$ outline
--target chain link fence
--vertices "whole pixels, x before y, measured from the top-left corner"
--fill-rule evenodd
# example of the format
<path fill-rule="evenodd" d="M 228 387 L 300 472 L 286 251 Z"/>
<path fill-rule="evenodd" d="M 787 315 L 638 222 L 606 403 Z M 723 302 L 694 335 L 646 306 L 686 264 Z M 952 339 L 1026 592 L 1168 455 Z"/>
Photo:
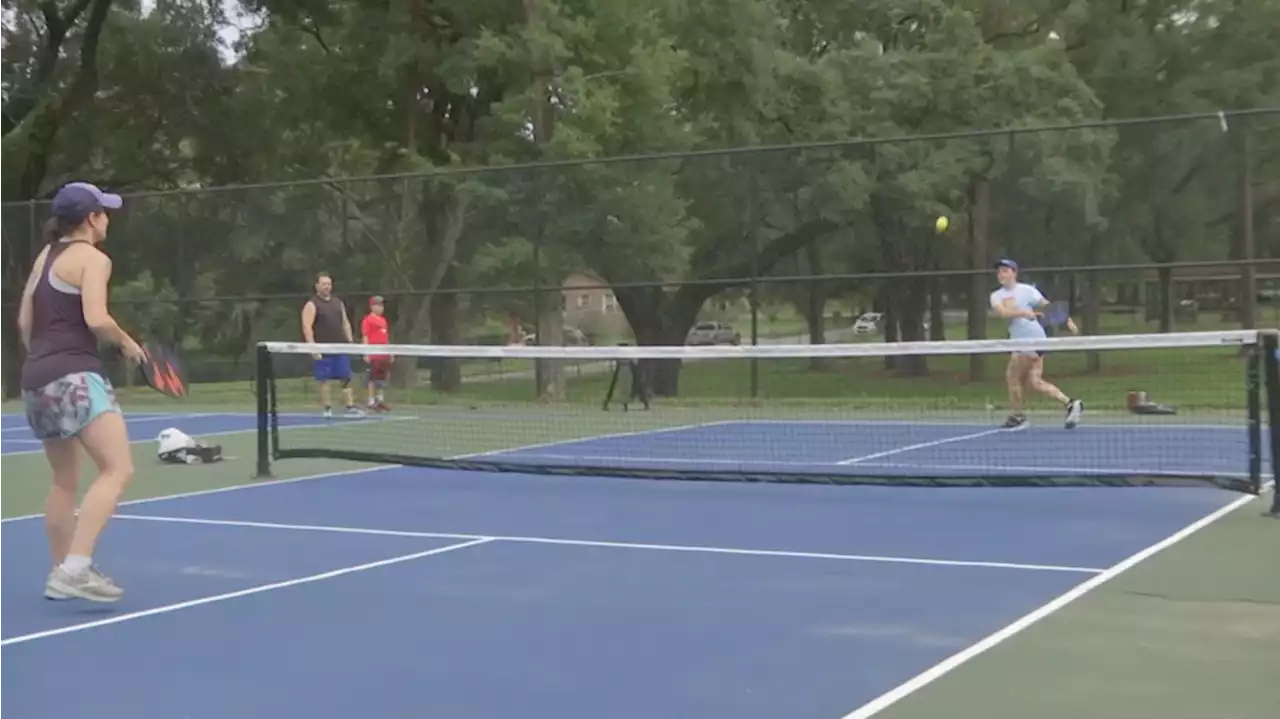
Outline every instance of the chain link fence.
<path fill-rule="evenodd" d="M 450 170 L 414 176 L 339 179 L 184 191 L 125 193 L 125 207 L 114 213 L 106 249 L 113 259 L 112 308 L 124 327 L 139 336 L 181 344 L 192 381 L 243 389 L 253 372 L 252 348 L 260 339 L 300 339 L 299 313 L 318 272 L 330 273 L 357 329 L 370 295 L 386 296 L 394 342 L 451 344 L 646 344 L 874 341 L 979 338 L 1002 333 L 986 313 L 994 257 L 1014 256 L 1050 296 L 1072 299 L 1089 333 L 1126 333 L 1277 326 L 1280 311 L 1280 109 L 1045 128 L 1017 128 L 933 136 Z M 39 201 L 3 205 L 5 392 L 13 395 L 21 356 L 14 323 L 22 284 L 39 249 L 47 205 Z M 437 389 L 449 389 L 475 375 L 516 371 L 489 363 L 438 363 L 424 369 Z M 566 369 L 549 364 L 533 368 L 540 392 L 555 395 Z M 940 215 L 950 219 L 945 233 L 934 226 Z"/>

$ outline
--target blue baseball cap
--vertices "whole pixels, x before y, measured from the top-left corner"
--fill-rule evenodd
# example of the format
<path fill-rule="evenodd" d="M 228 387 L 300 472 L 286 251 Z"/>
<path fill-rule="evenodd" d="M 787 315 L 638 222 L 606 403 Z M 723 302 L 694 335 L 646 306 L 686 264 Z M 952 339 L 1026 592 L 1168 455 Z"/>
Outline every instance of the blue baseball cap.
<path fill-rule="evenodd" d="M 994 263 L 993 267 L 995 268 L 1006 267 L 1016 272 L 1018 271 L 1018 265 L 1014 260 L 1007 258 L 1002 258 Z"/>
<path fill-rule="evenodd" d="M 122 199 L 119 195 L 104 192 L 99 188 L 89 183 L 73 182 L 60 188 L 53 199 L 51 210 L 56 217 L 71 221 L 80 221 L 92 213 L 122 207 Z"/>

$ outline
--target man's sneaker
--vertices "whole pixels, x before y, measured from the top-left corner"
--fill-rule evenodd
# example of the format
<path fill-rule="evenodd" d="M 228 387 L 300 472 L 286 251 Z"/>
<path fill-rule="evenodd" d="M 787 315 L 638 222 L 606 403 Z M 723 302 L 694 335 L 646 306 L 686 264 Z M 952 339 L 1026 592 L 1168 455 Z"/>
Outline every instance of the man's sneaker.
<path fill-rule="evenodd" d="M 1002 429 L 1015 429 L 1023 427 L 1027 424 L 1027 418 L 1023 415 L 1019 414 L 1015 414 L 1009 416 L 1001 426 Z"/>
<path fill-rule="evenodd" d="M 1083 414 L 1083 402 L 1077 399 L 1073 399 L 1067 404 L 1065 426 L 1068 430 L 1077 426 Z"/>
<path fill-rule="evenodd" d="M 92 566 L 81 572 L 73 575 L 59 566 L 52 571 L 46 582 L 45 597 L 53 599 L 79 598 L 96 602 L 116 602 L 123 596 L 123 590 L 111 580 Z"/>
<path fill-rule="evenodd" d="M 366 416 L 366 413 L 358 407 L 354 405 L 350 405 L 346 407 L 345 416 L 350 417 L 362 417 Z"/>
<path fill-rule="evenodd" d="M 329 419 L 333 417 L 332 409 L 326 407 L 323 411 L 323 418 Z"/>
<path fill-rule="evenodd" d="M 46 585 L 44 595 L 46 599 L 53 600 L 67 600 L 72 598 L 68 595 L 53 588 L 53 578 L 58 569 L 56 566 L 49 574 L 46 580 Z"/>

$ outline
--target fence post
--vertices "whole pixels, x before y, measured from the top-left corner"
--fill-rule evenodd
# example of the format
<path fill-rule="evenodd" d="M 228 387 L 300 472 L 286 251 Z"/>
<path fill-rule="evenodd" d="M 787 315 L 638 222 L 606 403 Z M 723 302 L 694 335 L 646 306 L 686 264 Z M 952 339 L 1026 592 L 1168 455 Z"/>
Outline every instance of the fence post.
<path fill-rule="evenodd" d="M 1238 154 L 1240 206 L 1239 205 L 1240 255 L 1245 262 L 1242 267 L 1241 279 L 1240 315 L 1239 320 L 1243 329 L 1255 329 L 1257 325 L 1257 267 L 1252 262 L 1255 258 L 1256 252 L 1253 216 L 1252 177 L 1250 158 L 1252 134 L 1250 124 L 1242 120 L 1243 128 L 1240 133 L 1240 150 Z"/>

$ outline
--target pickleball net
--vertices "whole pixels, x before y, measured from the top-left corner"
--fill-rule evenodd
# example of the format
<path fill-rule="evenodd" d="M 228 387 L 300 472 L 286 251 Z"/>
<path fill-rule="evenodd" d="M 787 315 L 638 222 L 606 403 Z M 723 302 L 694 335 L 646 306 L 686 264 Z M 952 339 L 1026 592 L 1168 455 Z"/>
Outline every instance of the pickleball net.
<path fill-rule="evenodd" d="M 269 341 L 258 346 L 258 475 L 270 476 L 273 463 L 295 458 L 323 458 L 456 469 L 644 478 L 929 486 L 1208 485 L 1257 494 L 1273 478 L 1277 412 L 1276 333 L 1257 330 L 1008 340 L 737 346 L 624 346 L 576 347 L 314 344 Z M 1079 424 L 1067 429 L 1064 406 L 1032 388 L 1025 389 L 1025 426 L 1004 428 L 1010 409 L 1004 373 L 1011 353 L 1044 352 L 1044 379 L 1085 404 Z M 341 382 L 331 382 L 332 417 L 323 417 L 312 363 L 314 354 L 350 356 L 357 414 L 345 412 Z M 381 409 L 367 406 L 367 355 L 390 355 L 394 360 Z"/>

